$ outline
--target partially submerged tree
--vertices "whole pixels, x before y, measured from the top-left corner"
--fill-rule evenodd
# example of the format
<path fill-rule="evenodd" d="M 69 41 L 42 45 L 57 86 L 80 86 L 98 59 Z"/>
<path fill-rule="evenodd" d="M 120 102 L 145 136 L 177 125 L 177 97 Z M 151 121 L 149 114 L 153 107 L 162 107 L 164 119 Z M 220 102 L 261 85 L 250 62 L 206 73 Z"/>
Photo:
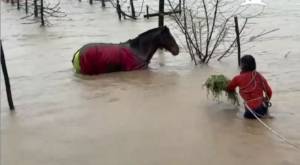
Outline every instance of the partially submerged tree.
<path fill-rule="evenodd" d="M 42 27 L 43 26 L 44 26 L 51 23 L 50 22 L 49 19 L 55 17 L 63 17 L 67 15 L 63 12 L 61 10 L 59 1 L 54 2 L 52 1 L 49 2 L 45 0 L 22 0 L 24 1 L 17 0 L 17 9 L 19 10 L 23 8 L 25 9 L 26 15 L 27 16 L 20 18 L 23 19 L 28 19 L 32 21 L 26 23 L 26 24 L 39 23 L 40 21 Z M 10 0 L 11 3 L 14 4 L 14 1 L 16 0 Z M 8 0 L 5 2 L 9 2 L 9 0 Z"/>
<path fill-rule="evenodd" d="M 138 3 L 141 6 L 135 6 L 134 2 L 136 3 L 134 0 L 125 1 L 117 0 L 109 0 L 109 1 L 114 8 L 116 8 L 120 21 L 121 20 L 123 15 L 124 20 L 125 19 L 127 18 L 136 19 L 141 16 L 143 12 L 143 8 L 144 6 L 145 0 L 141 0 L 141 3 Z M 127 10 L 123 8 L 126 8 L 127 5 Z"/>
<path fill-rule="evenodd" d="M 202 0 L 190 2 L 183 0 L 182 3 L 182 15 L 176 14 L 172 15 L 178 26 L 177 26 L 182 33 L 186 42 L 186 46 L 189 53 L 192 59 L 196 65 L 200 63 L 208 63 L 211 59 L 215 58 L 219 60 L 230 55 L 235 51 L 236 41 L 236 36 L 235 32 L 234 19 L 232 19 L 236 16 L 241 16 L 248 8 L 240 6 L 239 1 L 221 0 Z M 250 16 L 241 17 L 243 24 L 239 27 L 241 36 L 247 24 L 249 17 L 254 17 L 255 16 Z M 175 10 L 174 6 L 170 0 L 168 1 L 172 9 Z"/>
<path fill-rule="evenodd" d="M 27 18 L 33 15 L 37 18 L 40 18 L 34 22 L 40 22 L 41 24 L 41 26 L 49 25 L 50 23 L 50 22 L 49 18 L 58 17 L 65 17 L 66 15 L 62 10 L 61 12 L 60 3 L 61 2 L 57 2 L 54 4 L 45 0 L 38 0 L 34 0 L 34 5 L 33 3 L 34 9 L 34 13 L 24 18 Z M 39 3 L 37 2 L 39 1 Z M 41 14 L 38 14 L 39 13 Z"/>

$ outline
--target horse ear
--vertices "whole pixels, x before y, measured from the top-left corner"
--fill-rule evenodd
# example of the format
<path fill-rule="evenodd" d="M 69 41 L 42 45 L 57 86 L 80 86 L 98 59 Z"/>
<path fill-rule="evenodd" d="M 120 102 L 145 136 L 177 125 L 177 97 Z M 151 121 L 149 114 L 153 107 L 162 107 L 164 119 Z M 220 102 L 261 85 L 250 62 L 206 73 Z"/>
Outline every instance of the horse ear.
<path fill-rule="evenodd" d="M 163 26 L 162 29 L 163 32 L 169 31 L 169 28 L 167 26 Z"/>

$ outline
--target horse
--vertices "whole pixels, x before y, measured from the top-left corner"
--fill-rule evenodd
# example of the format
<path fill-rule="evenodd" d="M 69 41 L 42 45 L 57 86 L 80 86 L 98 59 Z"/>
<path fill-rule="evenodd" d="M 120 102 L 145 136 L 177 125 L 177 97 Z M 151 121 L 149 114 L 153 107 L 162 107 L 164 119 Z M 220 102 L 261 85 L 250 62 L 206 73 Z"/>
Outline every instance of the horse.
<path fill-rule="evenodd" d="M 170 52 L 175 56 L 179 54 L 179 47 L 167 26 L 162 26 L 164 27 L 155 28 L 142 33 L 135 38 L 122 43 L 117 44 L 99 43 L 90 43 L 83 46 L 78 50 L 76 52 L 73 57 L 72 62 L 76 72 L 81 74 L 90 75 L 95 75 L 105 73 L 115 72 L 122 71 L 130 71 L 142 69 L 146 69 L 152 58 L 157 49 L 165 49 Z"/>

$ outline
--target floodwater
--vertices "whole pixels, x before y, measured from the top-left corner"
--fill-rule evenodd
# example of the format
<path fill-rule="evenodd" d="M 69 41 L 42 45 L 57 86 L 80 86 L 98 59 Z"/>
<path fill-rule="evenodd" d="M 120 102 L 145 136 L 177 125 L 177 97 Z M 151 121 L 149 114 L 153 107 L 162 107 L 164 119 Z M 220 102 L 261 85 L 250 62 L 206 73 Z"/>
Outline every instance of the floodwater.
<path fill-rule="evenodd" d="M 125 21 L 119 22 L 113 8 L 101 9 L 99 2 L 92 6 L 85 2 L 80 3 L 76 0 L 62 2 L 62 9 L 69 15 L 64 18 L 51 20 L 53 25 L 44 29 L 35 24 L 21 24 L 29 20 L 19 20 L 25 13 L 17 11 L 9 5 L 2 2 L 1 11 L 1 31 L 16 109 L 14 113 L 9 112 L 2 80 L 1 99 L 1 165 L 80 165 L 84 164 L 89 165 L 101 164 L 106 165 L 189 165 L 209 164 L 214 165 L 262 164 L 267 165 L 298 165 L 300 161 L 300 151 L 284 143 L 256 121 L 248 121 L 240 117 L 243 110 L 232 106 L 224 100 L 217 103 L 208 98 L 202 84 L 210 74 L 223 73 L 230 77 L 238 72 L 234 55 L 221 62 L 213 62 L 208 66 L 195 66 L 190 62 L 189 57 L 183 50 L 177 58 L 166 52 L 155 56 L 148 70 L 100 75 L 91 77 L 79 76 L 73 73 L 71 61 L 73 53 L 82 45 L 88 42 L 118 42 L 127 40 L 148 29 L 157 26 L 156 18 L 146 20 L 142 18 L 136 21 Z M 276 28 L 281 29 L 252 43 L 252 48 L 245 53 L 254 53 L 258 63 L 258 70 L 262 72 L 270 82 L 274 90 L 273 106 L 270 111 L 275 118 L 264 121 L 296 145 L 300 146 L 300 115 L 299 111 L 300 83 L 300 47 L 300 2 L 296 0 L 279 0 L 268 4 L 264 15 L 254 20 L 253 29 L 258 32 Z"/>

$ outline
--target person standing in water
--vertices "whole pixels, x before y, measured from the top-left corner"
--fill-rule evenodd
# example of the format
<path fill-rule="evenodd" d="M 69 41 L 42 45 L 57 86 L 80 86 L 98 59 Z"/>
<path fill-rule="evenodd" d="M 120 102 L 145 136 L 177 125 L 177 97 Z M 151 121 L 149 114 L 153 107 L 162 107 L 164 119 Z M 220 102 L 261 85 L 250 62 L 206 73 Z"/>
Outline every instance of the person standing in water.
<path fill-rule="evenodd" d="M 236 87 L 239 87 L 239 92 L 242 98 L 244 99 L 245 103 L 245 110 L 244 117 L 248 119 L 256 119 L 255 115 L 259 118 L 269 116 L 268 109 L 271 105 L 270 100 L 272 96 L 272 90 L 267 81 L 260 73 L 256 71 L 256 65 L 255 58 L 250 55 L 246 55 L 241 58 L 241 71 L 239 75 L 235 76 L 232 80 L 228 85 L 227 89 L 230 93 L 231 92 L 235 91 Z"/>

